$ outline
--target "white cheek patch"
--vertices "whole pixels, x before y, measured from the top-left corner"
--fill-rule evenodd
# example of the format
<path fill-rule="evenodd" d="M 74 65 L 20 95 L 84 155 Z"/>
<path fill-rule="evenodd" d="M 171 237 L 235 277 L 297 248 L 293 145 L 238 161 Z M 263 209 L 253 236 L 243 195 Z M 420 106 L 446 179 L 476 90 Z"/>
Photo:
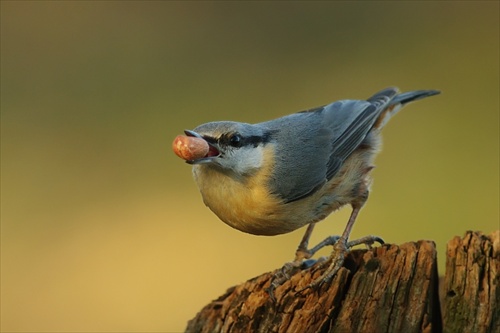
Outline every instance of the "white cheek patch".
<path fill-rule="evenodd" d="M 245 174 L 260 168 L 262 167 L 263 158 L 264 154 L 264 150 L 263 146 L 259 146 L 255 147 L 245 147 L 233 152 L 232 156 L 230 157 L 233 162 L 232 165 L 233 170 L 240 174 Z"/>

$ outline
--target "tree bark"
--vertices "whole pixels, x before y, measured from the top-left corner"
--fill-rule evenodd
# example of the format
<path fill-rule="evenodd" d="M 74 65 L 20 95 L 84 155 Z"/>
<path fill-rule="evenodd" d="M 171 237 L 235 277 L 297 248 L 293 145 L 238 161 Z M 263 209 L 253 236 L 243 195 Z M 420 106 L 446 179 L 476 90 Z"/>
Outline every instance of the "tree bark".
<path fill-rule="evenodd" d="M 446 273 L 441 291 L 443 302 L 444 317 L 441 313 L 435 244 L 431 241 L 420 241 L 398 245 L 386 245 L 368 250 L 354 250 L 347 256 L 343 267 L 331 281 L 314 290 L 307 290 L 301 293 L 296 293 L 319 276 L 327 267 L 319 264 L 298 272 L 275 291 L 276 302 L 272 300 L 266 291 L 275 272 L 269 272 L 227 290 L 225 294 L 204 307 L 188 324 L 186 332 L 398 332 L 500 332 L 499 304 L 500 300 L 500 230 L 487 237 L 477 232 L 467 232 L 463 238 L 456 237 L 448 243 Z"/>
<path fill-rule="evenodd" d="M 478 232 L 468 231 L 464 238 L 456 237 L 449 241 L 447 248 L 446 273 L 444 278 L 443 321 L 444 332 L 500 332 L 500 231 L 496 231 L 488 237 Z"/>

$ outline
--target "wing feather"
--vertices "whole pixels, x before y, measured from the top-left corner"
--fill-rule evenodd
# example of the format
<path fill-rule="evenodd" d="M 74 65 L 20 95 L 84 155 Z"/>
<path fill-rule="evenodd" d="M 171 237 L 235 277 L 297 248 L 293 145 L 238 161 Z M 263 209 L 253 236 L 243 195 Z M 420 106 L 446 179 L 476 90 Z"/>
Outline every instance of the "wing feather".
<path fill-rule="evenodd" d="M 389 88 L 375 95 L 367 101 L 355 100 L 338 101 L 312 111 L 293 114 L 276 120 L 259 124 L 276 133 L 275 140 L 279 140 L 280 144 L 275 152 L 275 157 L 278 165 L 270 182 L 270 188 L 286 202 L 292 202 L 305 197 L 313 193 L 329 180 L 333 178 L 341 168 L 344 162 L 362 142 L 373 126 L 380 114 L 387 106 L 397 93 L 396 88 Z"/>

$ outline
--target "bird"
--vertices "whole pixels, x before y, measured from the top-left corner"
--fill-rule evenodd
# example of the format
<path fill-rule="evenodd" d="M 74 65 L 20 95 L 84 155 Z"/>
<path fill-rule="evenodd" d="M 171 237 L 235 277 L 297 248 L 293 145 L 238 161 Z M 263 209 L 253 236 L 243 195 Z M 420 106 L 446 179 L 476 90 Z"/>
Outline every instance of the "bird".
<path fill-rule="evenodd" d="M 183 144 L 188 153 L 181 156 L 192 168 L 193 175 L 205 204 L 226 224 L 245 233 L 269 236 L 284 234 L 306 226 L 306 231 L 295 253 L 295 259 L 275 274 L 268 290 L 272 296 L 272 292 L 290 277 L 291 272 L 313 256 L 320 248 L 331 245 L 333 249 L 323 274 L 303 289 L 314 288 L 332 279 L 341 267 L 347 254 L 353 246 L 361 244 L 371 245 L 375 242 L 385 243 L 379 236 L 368 236 L 355 240 L 348 239 L 360 211 L 368 199 L 372 180 L 371 171 L 374 167 L 374 159 L 381 148 L 381 130 L 392 117 L 408 103 L 439 94 L 438 90 L 418 90 L 402 93 L 395 87 L 389 87 L 364 100 L 342 100 L 275 119 L 254 124 L 231 121 L 219 121 L 209 122 L 184 131 L 185 135 L 178 138 L 178 145 Z M 313 248 L 308 248 L 309 240 L 315 225 L 335 211 L 349 204 L 353 210 L 341 236 L 329 236 Z M 180 149 L 174 145 L 174 152 Z"/>

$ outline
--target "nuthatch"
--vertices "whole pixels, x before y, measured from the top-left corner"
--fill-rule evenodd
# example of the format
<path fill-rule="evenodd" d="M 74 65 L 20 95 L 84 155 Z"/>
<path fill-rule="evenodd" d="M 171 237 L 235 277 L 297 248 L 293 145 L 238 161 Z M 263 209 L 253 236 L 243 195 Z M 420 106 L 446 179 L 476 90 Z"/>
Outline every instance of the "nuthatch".
<path fill-rule="evenodd" d="M 388 88 L 365 100 L 344 100 L 257 124 L 223 121 L 206 123 L 185 132 L 186 136 L 178 137 L 174 150 L 178 153 L 183 143 L 188 153 L 180 156 L 193 166 L 193 174 L 205 203 L 225 224 L 244 232 L 257 235 L 275 235 L 288 233 L 308 224 L 307 230 L 297 250 L 294 262 L 285 266 L 281 276 L 276 276 L 271 285 L 271 291 L 286 279 L 288 270 L 300 266 L 304 259 L 308 259 L 324 245 L 334 245 L 327 270 L 310 287 L 315 286 L 332 278 L 342 266 L 345 256 L 351 247 L 363 243 L 369 245 L 376 241 L 383 243 L 377 236 L 368 236 L 358 240 L 349 241 L 349 236 L 359 211 L 367 200 L 371 182 L 370 171 L 374 168 L 373 160 L 381 145 L 381 129 L 406 103 L 438 94 L 436 90 L 421 90 L 398 94 L 397 88 Z M 308 249 L 308 242 L 316 222 L 324 220 L 330 213 L 349 203 L 353 210 L 341 237 L 329 237 L 315 247 Z M 189 144 L 200 149 L 190 155 Z"/>

